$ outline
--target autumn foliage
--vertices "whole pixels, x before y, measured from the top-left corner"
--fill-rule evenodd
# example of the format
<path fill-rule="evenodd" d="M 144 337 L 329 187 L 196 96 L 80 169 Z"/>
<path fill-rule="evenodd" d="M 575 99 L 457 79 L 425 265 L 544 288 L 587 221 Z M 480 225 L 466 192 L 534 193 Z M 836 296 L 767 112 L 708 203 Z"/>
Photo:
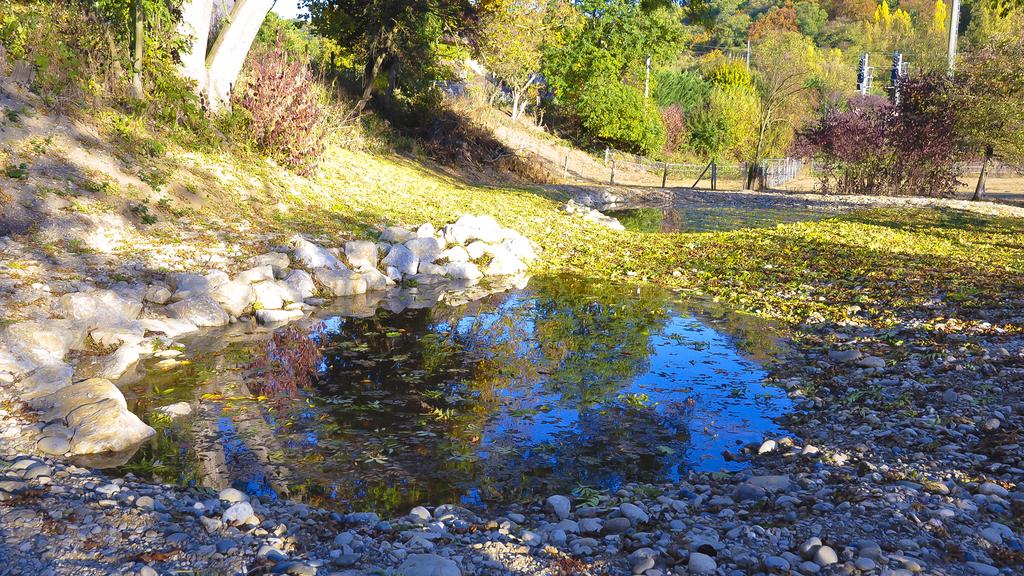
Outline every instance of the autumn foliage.
<path fill-rule="evenodd" d="M 284 51 L 280 33 L 274 50 L 263 52 L 256 50 L 251 55 L 251 73 L 233 98 L 235 105 L 246 112 L 249 136 L 260 150 L 278 157 L 305 176 L 315 172 L 318 160 L 325 148 L 324 142 L 326 134 L 325 112 L 320 101 L 320 92 L 312 73 L 306 65 Z"/>

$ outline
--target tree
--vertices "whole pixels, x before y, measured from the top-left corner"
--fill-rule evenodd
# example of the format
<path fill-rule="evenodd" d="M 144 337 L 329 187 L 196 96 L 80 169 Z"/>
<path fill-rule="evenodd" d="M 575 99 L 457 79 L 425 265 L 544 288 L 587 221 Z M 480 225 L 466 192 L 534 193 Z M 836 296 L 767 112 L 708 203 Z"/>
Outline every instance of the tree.
<path fill-rule="evenodd" d="M 753 80 L 758 102 L 757 111 L 757 125 L 752 147 L 748 155 L 750 159 L 745 188 L 752 188 L 766 149 L 792 133 L 796 112 L 805 107 L 809 79 L 812 73 L 811 59 L 816 55 L 813 44 L 808 38 L 796 33 L 772 35 L 757 47 L 755 59 L 757 67 Z"/>
<path fill-rule="evenodd" d="M 574 3 L 581 17 L 581 24 L 567 33 L 562 47 L 550 47 L 545 51 L 544 66 L 545 79 L 555 95 L 556 100 L 568 117 L 576 118 L 588 137 L 607 139 L 610 143 L 633 150 L 654 153 L 661 149 L 664 134 L 659 114 L 651 101 L 643 92 L 646 79 L 645 61 L 650 57 L 654 66 L 673 54 L 678 38 L 680 12 L 666 2 L 631 0 L 584 0 Z"/>
<path fill-rule="evenodd" d="M 1009 13 L 1010 24 L 995 32 L 983 46 L 967 55 L 957 68 L 959 87 L 958 102 L 951 105 L 960 111 L 960 128 L 968 147 L 983 155 L 982 167 L 972 200 L 979 200 L 984 190 L 988 166 L 996 158 L 1013 163 L 1024 163 L 1024 69 L 1020 66 L 1024 58 L 1024 40 L 1020 33 L 1024 23 L 1024 12 Z"/>
<path fill-rule="evenodd" d="M 371 99 L 376 80 L 382 71 L 388 71 L 388 92 L 394 89 L 398 65 L 427 66 L 436 60 L 434 50 L 435 41 L 443 36 L 457 36 L 471 28 L 475 21 L 476 6 L 468 0 L 302 0 L 302 5 L 309 9 L 312 25 L 319 34 L 334 40 L 345 53 L 358 57 L 365 62 L 361 96 L 355 109 L 359 113 Z"/>
<path fill-rule="evenodd" d="M 512 119 L 517 120 L 523 113 L 527 104 L 527 92 L 540 74 L 544 46 L 555 47 L 561 43 L 559 31 L 576 14 L 564 0 L 550 0 L 540 3 L 527 0 L 508 0 L 484 16 L 479 36 L 478 53 L 486 68 L 498 77 L 513 92 Z"/>
<path fill-rule="evenodd" d="M 195 39 L 189 51 L 182 55 L 182 73 L 197 82 L 197 90 L 206 96 L 209 109 L 214 112 L 229 104 L 231 92 L 255 38 L 264 20 L 274 4 L 274 0 L 237 0 L 211 47 L 207 50 L 209 38 L 208 32 L 213 11 L 213 0 L 187 0 L 182 7 L 182 23 L 180 29 L 183 33 L 194 35 Z"/>

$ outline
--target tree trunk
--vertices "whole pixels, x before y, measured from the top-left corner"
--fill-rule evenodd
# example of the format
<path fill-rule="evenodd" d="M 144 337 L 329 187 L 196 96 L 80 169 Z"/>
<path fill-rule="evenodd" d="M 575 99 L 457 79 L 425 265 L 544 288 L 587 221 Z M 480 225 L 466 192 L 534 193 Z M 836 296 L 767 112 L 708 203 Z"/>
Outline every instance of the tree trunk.
<path fill-rule="evenodd" d="M 399 66 L 397 59 L 392 59 L 391 62 L 387 68 L 388 72 L 388 86 L 382 99 L 382 103 L 386 113 L 390 118 L 391 114 L 391 105 L 394 91 L 397 79 L 397 73 Z"/>
<path fill-rule="evenodd" d="M 360 100 L 356 103 L 355 112 L 357 115 L 361 113 L 371 98 L 376 78 L 380 71 L 384 59 L 384 55 L 371 55 L 368 59 L 364 69 L 363 88 Z"/>
<path fill-rule="evenodd" d="M 194 36 L 189 51 L 180 55 L 181 63 L 181 74 L 196 81 L 201 85 L 205 84 L 206 70 L 206 54 L 209 43 L 210 27 L 214 8 L 212 0 L 187 0 L 182 7 L 182 19 L 177 31 L 184 36 Z"/>
<path fill-rule="evenodd" d="M 983 197 L 986 185 L 987 175 L 987 169 L 995 152 L 992 147 L 986 146 L 985 153 L 977 185 L 973 195 L 970 201 L 980 201 Z"/>
<path fill-rule="evenodd" d="M 144 52 L 144 16 L 142 0 L 134 0 L 133 7 L 134 31 L 134 52 L 132 60 L 133 73 L 132 76 L 132 95 L 136 98 L 141 99 L 144 95 L 143 85 L 141 77 L 142 69 L 142 60 Z"/>
<path fill-rule="evenodd" d="M 205 78 L 199 80 L 199 89 L 206 92 L 210 109 L 215 112 L 224 107 L 230 107 L 230 95 L 253 42 L 265 18 L 274 4 L 274 0 L 237 0 L 224 26 L 218 36 L 205 62 Z"/>

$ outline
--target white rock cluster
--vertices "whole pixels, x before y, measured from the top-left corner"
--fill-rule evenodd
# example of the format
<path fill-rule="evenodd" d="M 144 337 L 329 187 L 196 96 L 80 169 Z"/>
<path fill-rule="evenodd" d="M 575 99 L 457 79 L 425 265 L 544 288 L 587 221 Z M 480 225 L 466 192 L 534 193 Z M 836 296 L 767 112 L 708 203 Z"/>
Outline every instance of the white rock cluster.
<path fill-rule="evenodd" d="M 565 205 L 564 210 L 570 214 L 576 214 L 581 215 L 584 219 L 607 227 L 611 229 L 621 231 L 626 229 L 616 218 L 605 215 L 599 211 L 577 203 L 572 198 Z"/>
<path fill-rule="evenodd" d="M 440 288 L 449 283 L 459 292 L 469 289 L 481 278 L 520 274 L 536 256 L 536 245 L 513 229 L 503 228 L 492 217 L 465 215 L 438 230 L 429 222 L 416 227 L 416 231 L 391 226 L 382 231 L 379 242 L 351 241 L 330 250 L 296 235 L 289 246 L 256 257 L 251 268 L 232 275 L 217 269 L 204 274 L 172 273 L 146 285 L 117 284 L 114 288 L 64 294 L 52 302 L 51 318 L 15 323 L 0 333 L 0 382 L 14 382 L 17 396 L 43 412 L 41 437 L 37 449 L 48 454 L 80 454 L 128 451 L 156 433 L 128 410 L 123 395 L 112 382 L 124 376 L 140 358 L 155 354 L 166 358 L 160 364 L 174 365 L 173 338 L 200 328 L 223 326 L 251 314 L 260 324 L 275 324 L 300 319 L 326 303 L 319 295 L 338 297 L 378 294 L 382 300 L 395 283 Z M 91 351 L 70 362 L 71 351 Z M 437 302 L 436 295 L 423 301 Z"/>

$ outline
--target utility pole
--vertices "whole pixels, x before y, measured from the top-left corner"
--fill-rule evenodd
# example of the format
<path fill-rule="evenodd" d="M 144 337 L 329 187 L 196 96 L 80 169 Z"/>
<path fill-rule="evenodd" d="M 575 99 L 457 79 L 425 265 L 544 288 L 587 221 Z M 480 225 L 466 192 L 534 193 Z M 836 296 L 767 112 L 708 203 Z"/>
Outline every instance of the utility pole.
<path fill-rule="evenodd" d="M 645 91 L 645 98 L 649 98 L 649 89 L 650 69 L 651 57 L 649 54 L 646 60 L 646 68 Z"/>
<path fill-rule="evenodd" d="M 960 8 L 960 0 L 952 0 L 952 8 L 950 14 L 950 20 L 947 59 L 948 57 L 948 74 L 953 77 L 957 52 L 957 46 L 958 28 Z"/>
<path fill-rule="evenodd" d="M 747 41 L 746 62 L 746 71 L 749 76 L 750 55 L 751 47 L 751 45 L 750 40 L 749 37 Z"/>

